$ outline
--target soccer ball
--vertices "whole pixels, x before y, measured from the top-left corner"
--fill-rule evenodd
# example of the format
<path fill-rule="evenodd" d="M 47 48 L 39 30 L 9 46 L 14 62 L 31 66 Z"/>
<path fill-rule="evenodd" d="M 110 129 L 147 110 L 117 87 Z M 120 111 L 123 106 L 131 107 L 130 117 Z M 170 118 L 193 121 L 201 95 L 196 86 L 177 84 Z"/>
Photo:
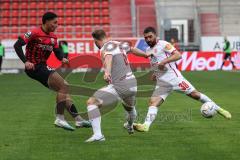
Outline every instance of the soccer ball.
<path fill-rule="evenodd" d="M 203 117 L 208 118 L 212 118 L 217 112 L 214 108 L 214 103 L 212 102 L 207 102 L 202 105 L 200 110 Z"/>

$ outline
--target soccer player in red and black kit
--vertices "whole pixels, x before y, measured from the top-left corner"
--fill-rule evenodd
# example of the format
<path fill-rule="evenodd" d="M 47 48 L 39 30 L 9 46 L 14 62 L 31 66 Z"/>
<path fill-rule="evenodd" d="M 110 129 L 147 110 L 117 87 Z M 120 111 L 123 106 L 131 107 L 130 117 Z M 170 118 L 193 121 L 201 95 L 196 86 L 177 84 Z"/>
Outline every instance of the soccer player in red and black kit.
<path fill-rule="evenodd" d="M 76 122 L 76 127 L 90 127 L 91 124 L 87 121 L 83 120 L 78 114 L 77 110 L 75 106 L 72 102 L 69 94 L 68 93 L 68 85 L 66 81 L 56 72 L 52 69 L 47 66 L 46 62 L 52 52 L 55 54 L 58 60 L 62 61 L 63 65 L 68 63 L 68 59 L 64 58 L 62 52 L 57 43 L 57 36 L 53 33 L 56 29 L 58 25 L 57 16 L 54 12 L 48 12 L 43 15 L 42 20 L 42 26 L 34 29 L 30 32 L 25 33 L 24 36 L 21 36 L 14 45 L 15 50 L 17 54 L 22 61 L 25 65 L 25 71 L 28 76 L 33 79 L 38 81 L 46 87 L 55 91 L 57 91 L 56 119 L 54 123 L 57 126 L 71 130 L 75 129 L 70 125 L 68 123 L 64 118 L 64 109 L 66 107 L 70 114 L 75 118 Z M 26 44 L 26 55 L 24 55 L 22 48 Z"/>

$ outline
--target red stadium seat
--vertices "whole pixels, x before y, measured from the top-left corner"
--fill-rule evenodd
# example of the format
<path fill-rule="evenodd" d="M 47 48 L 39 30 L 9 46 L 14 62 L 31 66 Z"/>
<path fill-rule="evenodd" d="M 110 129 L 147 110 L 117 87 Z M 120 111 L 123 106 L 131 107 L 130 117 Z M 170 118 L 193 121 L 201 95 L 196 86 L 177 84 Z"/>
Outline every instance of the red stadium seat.
<path fill-rule="evenodd" d="M 98 9 L 94 9 L 93 14 L 95 16 L 100 16 L 100 10 Z"/>
<path fill-rule="evenodd" d="M 109 14 L 109 9 L 103 9 L 102 12 L 103 17 L 104 16 L 108 16 Z"/>
<path fill-rule="evenodd" d="M 72 33 L 73 31 L 73 26 L 66 26 L 65 31 L 67 33 Z"/>
<path fill-rule="evenodd" d="M 109 2 L 107 1 L 103 1 L 102 4 L 102 8 L 109 8 Z"/>
<path fill-rule="evenodd" d="M 39 2 L 37 6 L 39 10 L 40 9 L 45 9 L 46 7 L 46 3 L 44 2 Z"/>
<path fill-rule="evenodd" d="M 100 17 L 94 17 L 93 20 L 92 24 L 93 23 L 95 25 L 99 25 L 100 23 Z"/>
<path fill-rule="evenodd" d="M 76 32 L 75 35 L 76 38 L 82 38 L 83 36 L 82 32 Z"/>
<path fill-rule="evenodd" d="M 67 17 L 65 20 L 65 24 L 68 25 L 73 25 L 73 21 L 74 22 L 72 17 Z"/>
<path fill-rule="evenodd" d="M 104 27 L 103 25 L 103 30 L 108 33 L 110 32 L 110 26 L 109 25 L 105 25 Z"/>
<path fill-rule="evenodd" d="M 91 14 L 92 14 L 90 9 L 85 9 L 84 12 L 84 16 L 91 16 Z"/>
<path fill-rule="evenodd" d="M 73 38 L 74 35 L 70 33 L 66 33 L 64 37 L 69 39 Z"/>
<path fill-rule="evenodd" d="M 30 2 L 29 7 L 29 9 L 36 9 L 37 7 L 37 3 L 35 2 Z"/>
<path fill-rule="evenodd" d="M 9 33 L 9 27 L 1 27 L 0 26 L 1 30 L 0 32 L 3 33 Z"/>
<path fill-rule="evenodd" d="M 36 16 L 37 14 L 37 17 L 41 18 L 46 11 L 42 9 L 38 11 L 37 10 Z"/>
<path fill-rule="evenodd" d="M 9 39 L 10 37 L 9 36 L 11 35 L 7 34 L 2 34 L 1 37 L 1 39 Z"/>
<path fill-rule="evenodd" d="M 100 2 L 98 1 L 94 1 L 93 4 L 93 8 L 100 8 Z"/>
<path fill-rule="evenodd" d="M 10 24 L 9 19 L 10 18 L 2 18 L 0 19 L 1 21 L 1 25 L 8 26 Z"/>
<path fill-rule="evenodd" d="M 1 16 L 2 18 L 5 17 L 10 17 L 9 11 L 7 10 L 2 10 L 1 12 Z"/>
<path fill-rule="evenodd" d="M 60 26 L 58 26 L 57 31 L 57 33 L 61 33 L 64 32 L 64 27 Z"/>
<path fill-rule="evenodd" d="M 62 33 L 57 33 L 57 38 L 60 39 L 64 38 L 64 34 Z"/>
<path fill-rule="evenodd" d="M 58 17 L 58 23 L 59 25 L 63 25 L 64 23 L 64 18 L 60 17 Z"/>
<path fill-rule="evenodd" d="M 68 2 L 66 2 L 65 7 L 65 8 L 70 9 L 74 8 L 74 6 L 72 2 L 70 1 Z"/>
<path fill-rule="evenodd" d="M 28 11 L 26 10 L 21 10 L 19 14 L 20 14 L 21 18 L 23 17 L 27 17 L 28 15 Z"/>
<path fill-rule="evenodd" d="M 21 17 L 23 18 L 19 19 L 19 24 L 20 26 L 25 25 L 27 25 L 28 19 L 25 17 Z"/>
<path fill-rule="evenodd" d="M 75 15 L 76 17 L 81 16 L 83 16 L 83 11 L 80 9 L 76 9 L 75 11 Z"/>
<path fill-rule="evenodd" d="M 31 17 L 36 17 L 36 10 L 28 10 L 28 16 Z"/>
<path fill-rule="evenodd" d="M 58 16 L 59 17 L 63 17 L 64 15 L 64 10 L 59 9 L 55 12 Z"/>
<path fill-rule="evenodd" d="M 77 17 L 73 20 L 75 20 L 75 24 L 78 25 L 84 24 L 83 23 L 83 18 L 81 17 Z"/>
<path fill-rule="evenodd" d="M 20 30 L 20 34 L 23 34 L 29 31 L 27 27 L 28 26 L 21 26 Z"/>
<path fill-rule="evenodd" d="M 28 8 L 28 4 L 25 2 L 23 2 L 19 4 L 19 8 L 20 10 L 27 9 Z"/>
<path fill-rule="evenodd" d="M 29 21 L 29 24 L 32 25 L 37 25 L 37 21 L 35 17 L 31 17 Z"/>
<path fill-rule="evenodd" d="M 17 27 L 11 27 L 11 33 L 18 33 L 19 28 Z"/>
<path fill-rule="evenodd" d="M 91 20 L 93 20 L 89 17 L 84 17 L 84 24 L 86 25 L 90 25 L 91 24 Z"/>
<path fill-rule="evenodd" d="M 9 38 L 13 39 L 17 39 L 19 36 L 19 34 L 17 33 L 13 34 L 10 34 L 10 37 Z"/>
<path fill-rule="evenodd" d="M 92 37 L 91 33 L 87 34 L 85 34 L 84 33 L 83 38 L 92 38 Z"/>
<path fill-rule="evenodd" d="M 4 2 L 3 4 L 2 2 L 1 8 L 4 9 L 9 10 L 10 8 L 10 2 Z"/>
<path fill-rule="evenodd" d="M 84 32 L 87 33 L 92 33 L 92 26 L 85 26 L 84 28 Z"/>
<path fill-rule="evenodd" d="M 74 5 L 76 9 L 81 9 L 83 7 L 83 3 L 78 1 L 78 3 L 77 1 Z"/>
<path fill-rule="evenodd" d="M 19 25 L 18 24 L 18 18 L 11 18 L 11 24 L 15 26 Z"/>
<path fill-rule="evenodd" d="M 56 3 L 56 8 L 59 9 L 63 9 L 64 7 L 63 1 L 62 3 L 61 1 Z"/>
<path fill-rule="evenodd" d="M 45 2 L 45 4 L 48 8 L 48 10 L 56 8 L 55 7 L 55 3 L 53 2 L 47 2 L 47 5 Z"/>
<path fill-rule="evenodd" d="M 69 17 L 73 16 L 73 12 L 74 13 L 72 9 L 67 9 L 65 12 L 65 16 Z"/>
<path fill-rule="evenodd" d="M 102 24 L 110 24 L 110 20 L 109 17 L 103 17 L 102 20 Z"/>
<path fill-rule="evenodd" d="M 14 1 L 11 5 L 11 8 L 14 9 L 18 9 L 19 5 L 19 3 L 15 2 Z"/>
<path fill-rule="evenodd" d="M 86 9 L 90 9 L 92 7 L 90 2 L 89 1 L 85 1 L 83 7 Z"/>
<path fill-rule="evenodd" d="M 83 31 L 83 27 L 81 26 L 76 26 L 75 29 L 76 34 L 78 32 L 82 32 Z"/>

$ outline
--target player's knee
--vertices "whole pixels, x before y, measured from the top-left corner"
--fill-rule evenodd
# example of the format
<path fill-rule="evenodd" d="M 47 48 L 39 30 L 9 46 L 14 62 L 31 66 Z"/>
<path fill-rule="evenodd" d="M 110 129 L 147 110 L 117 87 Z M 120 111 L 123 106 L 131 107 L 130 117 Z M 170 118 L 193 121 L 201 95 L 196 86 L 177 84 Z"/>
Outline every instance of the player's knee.
<path fill-rule="evenodd" d="M 149 106 L 157 106 L 156 101 L 154 99 L 150 99 L 149 102 Z"/>
<path fill-rule="evenodd" d="M 93 97 L 91 97 L 87 100 L 86 104 L 87 102 L 87 105 L 96 105 L 97 103 L 97 99 Z"/>
<path fill-rule="evenodd" d="M 68 91 L 69 88 L 67 87 L 69 86 L 67 82 L 65 80 L 64 83 L 60 85 L 59 90 L 59 91 L 63 93 L 68 94 L 69 89 Z"/>

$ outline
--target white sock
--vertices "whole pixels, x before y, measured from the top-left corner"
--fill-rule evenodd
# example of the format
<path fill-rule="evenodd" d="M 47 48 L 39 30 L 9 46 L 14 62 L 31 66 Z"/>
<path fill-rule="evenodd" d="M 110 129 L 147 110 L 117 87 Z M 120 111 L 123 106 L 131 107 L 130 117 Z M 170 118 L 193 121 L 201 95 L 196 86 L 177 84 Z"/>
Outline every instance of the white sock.
<path fill-rule="evenodd" d="M 215 104 L 214 107 L 217 111 L 220 107 L 213 101 L 207 96 L 204 94 L 200 93 L 200 97 L 199 101 L 203 103 L 209 102 L 213 102 Z"/>
<path fill-rule="evenodd" d="M 126 111 L 128 116 L 127 115 L 127 120 L 129 125 L 132 126 L 135 120 L 136 120 L 137 114 L 135 107 L 134 108 L 133 106 L 131 111 Z"/>
<path fill-rule="evenodd" d="M 58 114 L 56 114 L 57 119 L 64 120 L 65 120 L 64 117 L 64 115 Z"/>
<path fill-rule="evenodd" d="M 90 105 L 87 107 L 89 120 L 91 121 L 93 132 L 95 136 L 102 136 L 101 127 L 101 116 L 98 106 L 94 105 Z"/>
<path fill-rule="evenodd" d="M 145 124 L 149 126 L 150 126 L 155 119 L 157 115 L 158 109 L 158 107 L 154 106 L 149 106 L 148 112 L 144 123 Z"/>

